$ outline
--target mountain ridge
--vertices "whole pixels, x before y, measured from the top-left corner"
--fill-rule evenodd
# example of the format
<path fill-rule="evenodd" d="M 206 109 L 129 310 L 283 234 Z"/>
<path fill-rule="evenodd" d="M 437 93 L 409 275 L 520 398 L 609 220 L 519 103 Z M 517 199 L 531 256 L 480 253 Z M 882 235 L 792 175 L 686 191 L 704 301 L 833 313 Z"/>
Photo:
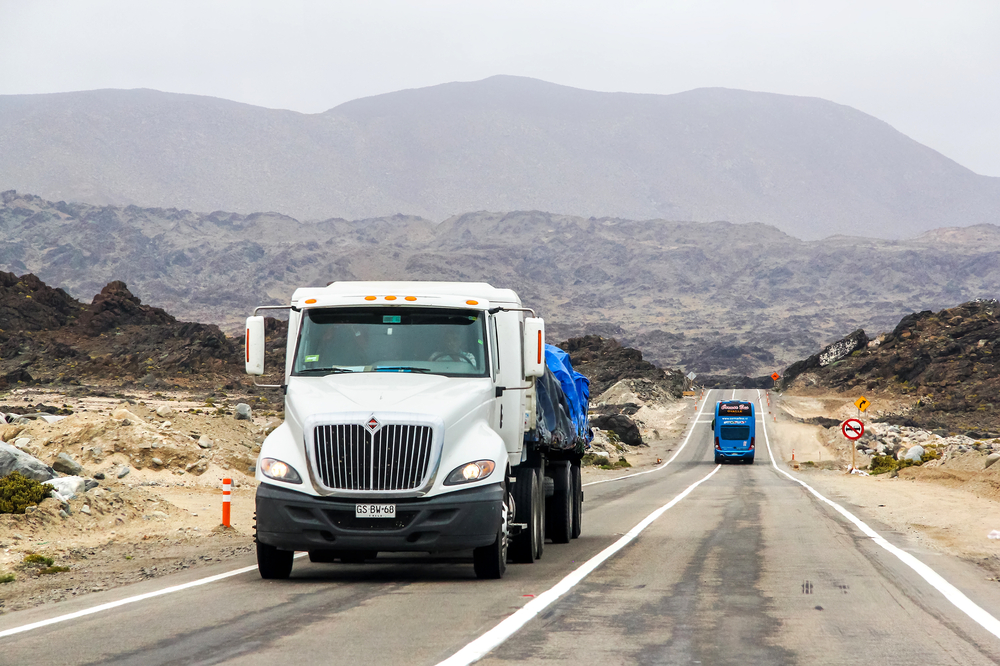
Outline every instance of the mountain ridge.
<path fill-rule="evenodd" d="M 479 81 L 411 89 L 350 101 L 318 114 L 263 108 L 222 99 L 138 89 L 0 97 L 0 189 L 36 192 L 48 199 L 150 207 L 174 205 L 196 211 L 278 211 L 299 219 L 376 218 L 400 213 L 440 221 L 469 210 L 544 210 L 585 217 L 767 223 L 805 240 L 837 233 L 894 238 L 914 237 L 932 228 L 996 222 L 1000 208 L 1000 178 L 981 176 L 905 136 L 877 118 L 827 100 L 708 87 L 671 95 L 593 92 L 520 77 L 499 76 Z"/>

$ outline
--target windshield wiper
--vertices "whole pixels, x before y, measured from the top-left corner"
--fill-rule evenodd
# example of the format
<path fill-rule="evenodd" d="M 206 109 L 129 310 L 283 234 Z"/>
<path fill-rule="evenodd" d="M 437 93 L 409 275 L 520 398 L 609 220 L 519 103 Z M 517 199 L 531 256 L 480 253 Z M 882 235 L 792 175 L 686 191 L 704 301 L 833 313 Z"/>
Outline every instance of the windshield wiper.
<path fill-rule="evenodd" d="M 376 372 L 408 372 L 429 373 L 431 372 L 429 368 L 410 366 L 375 366 L 372 370 Z"/>
<path fill-rule="evenodd" d="M 350 368 L 338 367 L 332 367 L 330 368 L 309 368 L 301 370 L 296 374 L 315 373 L 338 374 L 341 373 L 351 373 L 356 372 Z"/>

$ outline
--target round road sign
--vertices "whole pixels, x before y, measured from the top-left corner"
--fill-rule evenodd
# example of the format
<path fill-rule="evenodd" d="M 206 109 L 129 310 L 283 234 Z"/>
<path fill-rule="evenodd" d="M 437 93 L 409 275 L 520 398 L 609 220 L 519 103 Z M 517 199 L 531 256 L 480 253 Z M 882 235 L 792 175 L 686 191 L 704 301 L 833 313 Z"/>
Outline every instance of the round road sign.
<path fill-rule="evenodd" d="M 851 418 L 842 423 L 842 431 L 845 437 L 851 440 L 857 440 L 864 434 L 864 425 L 860 420 Z"/>

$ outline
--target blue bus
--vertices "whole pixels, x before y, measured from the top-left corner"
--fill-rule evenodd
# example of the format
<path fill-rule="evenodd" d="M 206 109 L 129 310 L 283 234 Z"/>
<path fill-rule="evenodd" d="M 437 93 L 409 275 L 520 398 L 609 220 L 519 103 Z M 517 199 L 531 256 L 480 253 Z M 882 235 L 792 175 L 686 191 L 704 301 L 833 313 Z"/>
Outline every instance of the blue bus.
<path fill-rule="evenodd" d="M 717 402 L 712 426 L 714 433 L 714 459 L 717 464 L 727 460 L 740 461 L 752 464 L 754 460 L 755 446 L 755 412 L 753 403 L 744 401 L 731 400 Z"/>

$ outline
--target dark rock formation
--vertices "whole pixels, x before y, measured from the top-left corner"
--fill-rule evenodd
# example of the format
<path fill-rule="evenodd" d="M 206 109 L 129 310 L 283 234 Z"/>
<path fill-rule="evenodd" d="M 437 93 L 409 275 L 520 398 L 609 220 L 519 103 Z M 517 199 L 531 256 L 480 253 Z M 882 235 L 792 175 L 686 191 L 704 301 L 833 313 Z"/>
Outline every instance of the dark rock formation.
<path fill-rule="evenodd" d="M 617 340 L 593 335 L 588 335 L 578 338 L 572 338 L 557 345 L 569 353 L 574 369 L 588 377 L 591 383 L 591 397 L 596 397 L 622 379 L 647 379 L 655 381 L 676 397 L 680 397 L 684 382 L 683 375 L 679 370 L 665 370 L 643 359 L 642 354 L 639 350 L 622 346 Z"/>

